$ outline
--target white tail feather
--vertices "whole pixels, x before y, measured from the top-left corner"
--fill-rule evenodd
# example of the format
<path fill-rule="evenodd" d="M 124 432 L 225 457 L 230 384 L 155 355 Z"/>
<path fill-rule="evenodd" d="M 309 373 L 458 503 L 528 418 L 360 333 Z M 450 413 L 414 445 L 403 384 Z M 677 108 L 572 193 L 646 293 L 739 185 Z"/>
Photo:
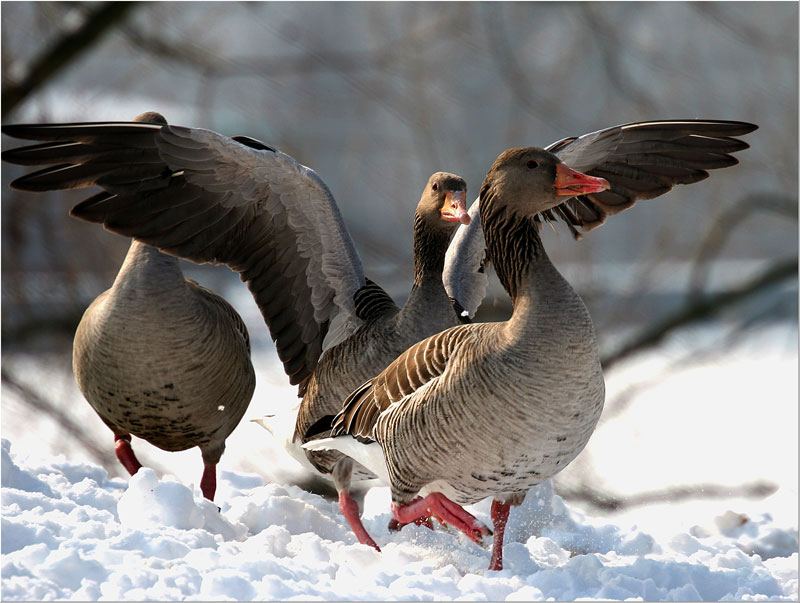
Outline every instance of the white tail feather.
<path fill-rule="evenodd" d="M 390 478 L 381 446 L 377 443 L 364 444 L 349 436 L 340 436 L 335 438 L 325 438 L 308 442 L 301 447 L 307 450 L 336 450 L 350 457 L 371 471 L 386 484 L 390 484 Z"/>
<path fill-rule="evenodd" d="M 256 423 L 271 433 L 274 438 L 283 449 L 305 469 L 314 474 L 329 479 L 333 479 L 328 474 L 320 474 L 317 470 L 309 461 L 303 449 L 298 443 L 294 441 L 294 432 L 296 416 L 296 410 L 290 412 L 267 415 L 250 419 L 250 421 Z"/>

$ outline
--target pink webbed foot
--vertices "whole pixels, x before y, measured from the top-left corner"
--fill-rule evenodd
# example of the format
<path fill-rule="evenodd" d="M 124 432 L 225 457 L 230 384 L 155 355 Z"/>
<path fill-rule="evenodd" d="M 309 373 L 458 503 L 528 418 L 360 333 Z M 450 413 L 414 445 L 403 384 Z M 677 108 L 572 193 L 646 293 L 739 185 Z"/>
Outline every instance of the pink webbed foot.
<path fill-rule="evenodd" d="M 503 569 L 503 542 L 504 532 L 509 514 L 510 507 L 510 503 L 502 503 L 496 499 L 492 501 L 491 516 L 494 527 L 494 540 L 491 561 L 488 570 L 496 570 L 498 571 Z"/>
<path fill-rule="evenodd" d="M 444 524 L 449 524 L 463 532 L 469 538 L 478 544 L 482 543 L 482 538 L 490 534 L 490 530 L 483 524 L 459 505 L 437 491 L 404 505 L 392 502 L 392 512 L 395 519 L 402 524 L 410 523 L 422 518 L 434 517 Z"/>
<path fill-rule="evenodd" d="M 421 517 L 412 522 L 414 524 L 425 527 L 431 530 L 435 529 L 434 528 L 433 523 L 430 517 Z M 408 524 L 406 523 L 402 523 L 393 518 L 389 520 L 388 529 L 390 531 L 399 531 Z"/>
<path fill-rule="evenodd" d="M 130 443 L 131 439 L 130 435 L 115 435 L 115 452 L 117 457 L 121 463 L 129 473 L 130 475 L 134 475 L 142 466 L 136 457 L 133 451 Z"/>
<path fill-rule="evenodd" d="M 370 546 L 380 553 L 380 548 L 366 531 L 361 521 L 359 513 L 358 504 L 346 490 L 342 490 L 339 494 L 339 505 L 341 511 L 360 543 Z"/>
<path fill-rule="evenodd" d="M 417 525 L 423 526 L 433 531 L 434 527 L 430 516 L 422 516 L 411 522 Z M 390 531 L 399 531 L 408 524 L 399 522 L 397 519 L 393 518 L 389 520 L 388 529 Z M 421 500 L 421 497 L 417 497 L 413 502 Z"/>
<path fill-rule="evenodd" d="M 216 488 L 216 465 L 211 465 L 209 464 L 204 466 L 204 471 L 201 479 L 200 486 L 201 491 L 206 499 L 213 501 L 214 499 Z"/>

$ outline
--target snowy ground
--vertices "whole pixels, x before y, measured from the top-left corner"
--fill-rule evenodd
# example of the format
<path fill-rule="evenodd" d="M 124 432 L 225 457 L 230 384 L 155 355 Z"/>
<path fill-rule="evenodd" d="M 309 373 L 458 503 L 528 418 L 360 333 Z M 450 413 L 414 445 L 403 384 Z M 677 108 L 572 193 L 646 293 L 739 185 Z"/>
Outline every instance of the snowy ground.
<path fill-rule="evenodd" d="M 569 600 L 580 598 L 667 600 L 798 600 L 797 467 L 797 327 L 778 324 L 727 346 L 725 354 L 687 355 L 687 350 L 702 350 L 718 334 L 690 331 L 607 373 L 608 401 L 604 419 L 585 451 L 558 480 L 565 490 L 581 483 L 624 497 L 681 486 L 713 484 L 736 495 L 741 484 L 769 484 L 774 493 L 765 498 L 695 498 L 627 508 L 612 514 L 563 500 L 548 483 L 529 494 L 523 506 L 511 511 L 503 572 L 487 572 L 490 541 L 483 548 L 448 530 L 408 526 L 399 534 L 387 532 L 389 493 L 384 486 L 370 489 L 364 501 L 365 524 L 384 551 L 380 554 L 356 543 L 333 500 L 297 487 L 304 474 L 261 427 L 244 421 L 232 436 L 220 467 L 216 506 L 202 499 L 198 486 L 202 466 L 198 450 L 168 455 L 134 439 L 139 459 L 158 471 L 142 470 L 134 478 L 122 477 L 115 463 L 104 467 L 41 413 L 33 414 L 8 388 L 3 390 L 2 503 L 2 600 L 77 599 L 376 599 Z M 94 441 L 112 451 L 112 438 L 75 389 L 63 358 L 3 357 L 7 368 L 34 390 L 59 398 Z M 288 410 L 297 402 L 272 354 L 264 348 L 256 355 L 260 381 L 248 416 Z M 488 524 L 489 500 L 471 507 Z"/>

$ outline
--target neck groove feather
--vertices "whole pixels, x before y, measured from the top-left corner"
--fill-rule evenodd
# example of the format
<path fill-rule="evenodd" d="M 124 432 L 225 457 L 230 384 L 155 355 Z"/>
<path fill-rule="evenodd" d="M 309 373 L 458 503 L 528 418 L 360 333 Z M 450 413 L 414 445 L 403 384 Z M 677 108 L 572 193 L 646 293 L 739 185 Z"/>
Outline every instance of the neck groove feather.
<path fill-rule="evenodd" d="M 424 216 L 417 212 L 414 221 L 414 240 L 413 247 L 414 269 L 414 286 L 421 286 L 424 280 L 431 279 L 441 281 L 444 265 L 445 256 L 450 239 L 451 232 L 443 228 L 435 228 L 430 225 Z"/>
<path fill-rule="evenodd" d="M 517 215 L 504 206 L 495 203 L 496 196 L 489 190 L 484 190 L 480 207 L 482 224 L 484 229 L 488 253 L 501 283 L 516 305 L 517 298 L 523 291 L 525 282 L 532 266 L 538 261 L 546 257 L 537 225 L 532 216 Z"/>

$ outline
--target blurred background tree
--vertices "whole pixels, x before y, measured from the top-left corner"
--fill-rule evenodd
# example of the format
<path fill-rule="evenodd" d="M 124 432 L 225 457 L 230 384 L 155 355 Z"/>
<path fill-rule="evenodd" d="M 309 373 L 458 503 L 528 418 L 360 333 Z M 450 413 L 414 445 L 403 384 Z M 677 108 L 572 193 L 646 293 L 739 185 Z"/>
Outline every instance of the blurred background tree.
<path fill-rule="evenodd" d="M 544 235 L 550 256 L 585 299 L 598 329 L 606 367 L 682 326 L 701 320 L 724 320 L 739 329 L 797 317 L 798 5 L 785 2 L 393 3 L 171 3 L 15 2 L 2 5 L 2 114 L 4 122 L 128 120 L 146 110 L 160 111 L 171 123 L 212 129 L 227 135 L 246 134 L 281 149 L 318 172 L 332 190 L 369 274 L 401 301 L 411 285 L 411 215 L 429 173 L 444 169 L 464 176 L 475 199 L 485 172 L 502 149 L 545 144 L 627 121 L 694 117 L 751 121 L 761 128 L 745 138 L 752 148 L 739 154 L 740 166 L 713 172 L 708 180 L 641 203 L 575 243 L 565 229 Z M 46 347 L 69 361 L 69 347 L 75 326 L 87 304 L 113 281 L 129 241 L 68 217 L 68 209 L 88 193 L 22 194 L 7 187 L 22 169 L 2 165 L 2 354 Z M 245 291 L 243 311 L 256 344 L 269 347 L 269 336 L 242 284 L 226 268 L 186 266 L 189 274 L 219 291 Z M 494 279 L 478 318 L 499 320 L 509 313 L 507 297 Z M 5 385 L 20 385 L 4 366 Z M 3 149 L 17 144 L 4 138 Z"/>

